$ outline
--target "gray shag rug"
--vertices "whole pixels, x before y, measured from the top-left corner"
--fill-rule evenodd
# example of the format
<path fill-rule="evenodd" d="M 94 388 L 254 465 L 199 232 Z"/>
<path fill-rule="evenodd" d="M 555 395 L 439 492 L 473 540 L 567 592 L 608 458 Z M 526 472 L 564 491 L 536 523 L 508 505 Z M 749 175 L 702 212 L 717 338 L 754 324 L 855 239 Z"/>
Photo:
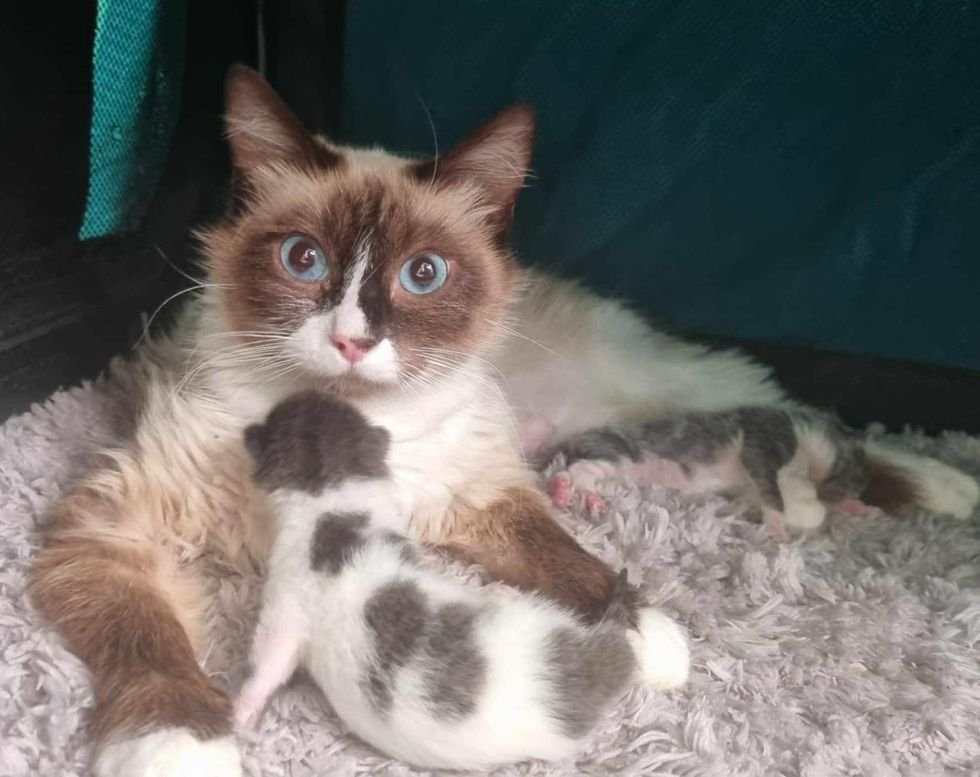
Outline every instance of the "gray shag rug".
<path fill-rule="evenodd" d="M 807 777 L 979 775 L 980 767 L 980 535 L 977 518 L 964 523 L 925 515 L 911 519 L 833 517 L 819 536 L 782 545 L 771 542 L 733 506 L 719 499 L 692 499 L 611 482 L 600 492 L 612 509 L 603 517 L 579 507 L 560 517 L 565 527 L 588 549 L 646 583 L 656 600 L 687 626 L 692 636 L 693 669 L 689 686 L 675 693 L 633 691 L 601 724 L 575 762 L 522 764 L 498 770 L 498 775 L 803 775 Z M 0 775 L 86 775 L 85 714 L 92 700 L 85 669 L 41 623 L 25 596 L 25 577 L 47 507 L 60 495 L 94 449 L 112 440 L 128 417 L 124 387 L 116 380 L 64 391 L 0 428 Z M 242 740 L 249 775 L 406 775 L 419 773 L 383 758 L 350 736 L 311 687 L 297 682 L 274 700 L 259 732 Z M 241 682 L 256 602 L 257 581 L 205 569 L 215 596 L 215 628 L 206 668 L 232 690 Z M 934 441 L 910 432 L 895 440 L 980 474 L 980 439 L 953 433 Z M 474 571 L 450 565 L 449 573 L 473 577 Z"/>

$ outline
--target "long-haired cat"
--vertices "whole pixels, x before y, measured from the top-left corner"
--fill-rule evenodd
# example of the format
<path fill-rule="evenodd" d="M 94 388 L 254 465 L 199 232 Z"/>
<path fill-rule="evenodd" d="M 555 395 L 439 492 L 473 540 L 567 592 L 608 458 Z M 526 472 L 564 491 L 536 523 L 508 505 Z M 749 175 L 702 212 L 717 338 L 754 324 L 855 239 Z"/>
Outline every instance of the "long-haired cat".
<path fill-rule="evenodd" d="M 405 537 L 407 517 L 395 507 L 387 457 L 390 438 L 383 428 L 371 425 L 351 405 L 323 393 L 307 392 L 288 398 L 274 408 L 265 422 L 246 429 L 246 445 L 255 461 L 257 481 L 271 493 L 277 527 L 264 592 L 264 602 L 253 647 L 253 672 L 236 702 L 236 715 L 243 724 L 256 724 L 269 695 L 285 683 L 298 665 L 306 668 L 345 725 L 386 754 L 418 766 L 474 770 L 532 758 L 552 760 L 572 756 L 604 712 L 632 685 L 643 681 L 664 689 L 682 684 L 688 669 L 687 645 L 681 631 L 660 612 L 643 606 L 636 614 L 639 622 L 654 622 L 666 638 L 651 644 L 634 627 L 630 602 L 639 594 L 622 579 L 619 593 L 598 622 L 589 624 L 537 594 L 463 584 L 428 567 L 415 544 Z"/>
<path fill-rule="evenodd" d="M 590 427 L 645 420 L 671 409 L 715 410 L 782 400 L 766 369 L 733 352 L 712 352 L 659 335 L 620 305 L 518 267 L 506 244 L 512 210 L 530 160 L 534 121 L 527 107 L 507 108 L 445 154 L 425 161 L 335 145 L 307 133 L 261 76 L 237 67 L 227 79 L 227 128 L 235 174 L 235 208 L 201 235 L 207 278 L 174 332 L 143 348 L 133 367 L 143 402 L 134 433 L 54 507 L 34 569 L 33 594 L 41 610 L 91 671 L 96 700 L 92 723 L 98 775 L 225 777 L 239 774 L 228 695 L 197 665 L 206 632 L 200 589 L 183 565 L 206 552 L 247 570 L 266 556 L 269 544 L 266 496 L 251 485 L 242 434 L 286 395 L 302 388 L 333 390 L 391 433 L 389 459 L 398 507 L 410 515 L 413 538 L 446 547 L 506 582 L 536 590 L 595 621 L 616 589 L 616 574 L 584 551 L 553 520 L 547 500 L 533 488 L 519 444 L 545 445 Z M 922 506 L 964 517 L 978 501 L 975 483 L 933 460 L 887 450 L 867 451 L 871 484 L 896 485 Z"/>

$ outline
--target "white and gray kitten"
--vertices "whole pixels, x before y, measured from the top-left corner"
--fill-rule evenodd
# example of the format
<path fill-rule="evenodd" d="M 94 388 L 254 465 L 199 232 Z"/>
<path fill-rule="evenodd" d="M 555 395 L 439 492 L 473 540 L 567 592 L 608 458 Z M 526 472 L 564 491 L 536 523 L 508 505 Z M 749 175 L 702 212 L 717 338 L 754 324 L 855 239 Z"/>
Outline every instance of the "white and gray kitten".
<path fill-rule="evenodd" d="M 427 568 L 403 533 L 407 518 L 397 509 L 385 459 L 389 438 L 387 430 L 369 424 L 352 405 L 321 394 L 305 392 L 279 404 L 263 424 L 249 428 L 245 439 L 256 464 L 256 480 L 270 491 L 279 522 L 253 653 L 254 672 L 240 694 L 236 713 L 241 724 L 255 724 L 269 695 L 285 682 L 299 664 L 306 667 L 339 716 L 357 735 L 391 756 L 419 766 L 473 769 L 532 758 L 557 759 L 572 755 L 602 714 L 634 684 L 643 681 L 665 688 L 682 684 L 688 672 L 687 646 L 679 626 L 656 610 L 631 606 L 636 593 L 623 579 L 607 613 L 597 624 L 586 625 L 573 614 L 540 596 L 508 589 L 472 587 Z"/>
<path fill-rule="evenodd" d="M 742 407 L 725 411 L 678 413 L 642 423 L 588 431 L 569 438 L 550 451 L 549 458 L 561 452 L 569 469 L 553 477 L 549 488 L 556 504 L 568 504 L 573 487 L 593 494 L 598 480 L 622 473 L 642 484 L 656 484 L 688 493 L 718 493 L 741 499 L 758 509 L 770 532 L 783 537 L 786 530 L 801 531 L 816 529 L 824 522 L 829 505 L 857 513 L 865 509 L 860 499 L 868 497 L 869 467 L 863 439 L 828 415 L 809 410 L 773 407 Z"/>

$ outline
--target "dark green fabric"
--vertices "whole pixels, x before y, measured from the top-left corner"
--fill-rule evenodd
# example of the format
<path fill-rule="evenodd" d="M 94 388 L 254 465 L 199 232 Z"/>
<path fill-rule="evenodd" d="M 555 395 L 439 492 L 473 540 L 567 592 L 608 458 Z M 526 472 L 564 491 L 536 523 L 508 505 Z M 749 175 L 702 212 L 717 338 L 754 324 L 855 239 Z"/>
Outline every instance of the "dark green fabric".
<path fill-rule="evenodd" d="M 779 342 L 980 368 L 980 3 L 757 0 L 749 3 L 576 0 L 496 0 L 476 2 L 356 0 L 347 8 L 343 117 L 345 139 L 427 153 L 434 149 L 425 103 L 443 148 L 510 100 L 528 100 L 539 110 L 540 131 L 533 186 L 522 195 L 515 240 L 523 258 L 587 278 L 594 287 L 624 295 L 662 324 L 684 331 Z"/>

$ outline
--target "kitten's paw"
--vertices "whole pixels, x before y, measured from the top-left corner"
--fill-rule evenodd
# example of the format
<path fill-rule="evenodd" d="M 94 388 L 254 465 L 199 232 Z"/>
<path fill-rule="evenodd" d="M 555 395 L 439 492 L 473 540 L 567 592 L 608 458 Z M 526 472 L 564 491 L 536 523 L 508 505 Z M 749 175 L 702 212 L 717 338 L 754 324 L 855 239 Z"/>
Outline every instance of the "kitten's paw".
<path fill-rule="evenodd" d="M 93 769 L 95 777 L 241 777 L 242 773 L 238 750 L 232 737 L 224 737 L 202 741 L 185 729 L 166 729 L 104 746 L 98 754 Z"/>
<path fill-rule="evenodd" d="M 566 471 L 553 475 L 548 484 L 548 492 L 553 505 L 557 508 L 564 509 L 570 506 L 572 499 L 572 485 L 570 476 Z"/>
<path fill-rule="evenodd" d="M 591 512 L 598 514 L 605 513 L 608 509 L 608 504 L 600 495 L 594 492 L 587 492 L 584 496 L 584 501 L 586 509 Z"/>
<path fill-rule="evenodd" d="M 785 527 L 790 530 L 799 531 L 811 531 L 817 529 L 824 523 L 827 513 L 827 507 L 817 499 L 801 499 L 786 503 L 783 516 Z"/>
<path fill-rule="evenodd" d="M 263 713 L 266 701 L 265 696 L 257 692 L 250 685 L 246 683 L 235 702 L 234 711 L 235 722 L 240 728 L 257 729 Z"/>
<path fill-rule="evenodd" d="M 641 608 L 638 612 L 638 626 L 636 630 L 630 630 L 627 634 L 637 659 L 641 682 L 663 690 L 680 687 L 689 678 L 690 658 L 687 638 L 682 628 L 664 613 L 654 608 Z"/>
<path fill-rule="evenodd" d="M 621 469 L 612 463 L 598 460 L 580 460 L 575 462 L 568 467 L 568 474 L 573 488 L 582 491 L 596 491 L 598 483 L 603 480 L 613 477 L 620 473 Z"/>
<path fill-rule="evenodd" d="M 874 514 L 880 512 L 878 508 L 867 504 L 857 498 L 847 498 L 834 503 L 833 507 L 837 512 L 856 517 L 866 517 Z"/>

